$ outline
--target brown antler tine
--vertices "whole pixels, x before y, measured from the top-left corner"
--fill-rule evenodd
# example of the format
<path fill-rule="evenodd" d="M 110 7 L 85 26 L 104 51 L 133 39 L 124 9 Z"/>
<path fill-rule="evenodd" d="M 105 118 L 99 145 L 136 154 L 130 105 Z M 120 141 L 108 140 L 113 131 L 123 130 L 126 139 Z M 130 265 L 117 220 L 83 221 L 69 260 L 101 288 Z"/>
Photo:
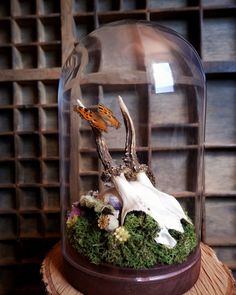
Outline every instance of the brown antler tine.
<path fill-rule="evenodd" d="M 97 149 L 97 151 L 104 167 L 105 172 L 106 171 L 110 170 L 110 168 L 114 166 L 113 161 L 113 160 L 110 154 L 104 138 L 100 130 L 91 126 L 95 138 Z"/>
<path fill-rule="evenodd" d="M 96 128 L 95 128 L 92 126 L 91 126 L 95 139 L 98 154 L 102 162 L 105 171 L 109 170 L 113 166 L 113 161 L 108 149 L 107 144 L 106 146 L 105 140 L 103 136 L 101 131 Z M 77 99 L 78 105 L 84 108 L 85 108 L 84 104 L 82 103 L 80 99 Z"/>
<path fill-rule="evenodd" d="M 118 96 L 118 99 L 120 107 L 124 121 L 126 130 L 126 135 L 125 154 L 124 161 L 127 167 L 132 168 L 132 169 L 137 170 L 140 166 L 137 156 L 136 151 L 136 138 L 134 125 L 132 119 L 126 106 L 121 96 Z"/>

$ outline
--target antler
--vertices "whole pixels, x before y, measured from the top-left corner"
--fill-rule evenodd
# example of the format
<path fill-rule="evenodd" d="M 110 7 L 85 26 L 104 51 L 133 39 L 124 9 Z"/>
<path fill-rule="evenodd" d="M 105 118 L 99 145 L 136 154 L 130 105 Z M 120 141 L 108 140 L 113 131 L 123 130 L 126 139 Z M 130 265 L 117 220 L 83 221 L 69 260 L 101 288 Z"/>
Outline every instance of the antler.
<path fill-rule="evenodd" d="M 136 137 L 135 132 L 134 125 L 128 110 L 121 96 L 118 96 L 118 99 L 124 122 L 126 130 L 126 136 L 125 151 L 125 155 L 123 159 L 124 163 L 125 161 L 126 166 L 136 171 L 140 168 L 140 164 L 139 164 L 136 152 Z"/>
<path fill-rule="evenodd" d="M 152 183 L 155 184 L 155 179 L 153 175 L 148 166 L 139 163 L 136 151 L 136 137 L 135 132 L 134 125 L 128 110 L 121 96 L 118 96 L 118 100 L 126 129 L 126 132 L 125 155 L 123 159 L 125 165 L 118 166 L 114 163 L 112 158 L 110 154 L 104 138 L 101 131 L 91 125 L 92 130 L 95 138 L 97 149 L 98 154 L 101 160 L 104 167 L 104 171 L 102 175 L 102 178 L 104 182 L 110 181 L 111 176 L 121 175 L 119 174 L 123 171 L 128 180 L 135 180 L 138 172 L 142 171 L 146 172 Z M 81 101 L 77 99 L 79 106 L 86 108 Z"/>
<path fill-rule="evenodd" d="M 130 179 L 132 179 L 136 178 L 136 174 L 140 171 L 142 171 L 146 172 L 148 177 L 154 186 L 155 184 L 155 178 L 152 172 L 148 166 L 144 164 L 139 163 L 136 151 L 136 137 L 134 125 L 132 119 L 126 106 L 121 96 L 118 96 L 118 99 L 120 107 L 124 121 L 126 129 L 126 138 L 125 151 L 125 155 L 123 159 L 125 163 L 126 166 L 132 170 L 125 173 Z"/>

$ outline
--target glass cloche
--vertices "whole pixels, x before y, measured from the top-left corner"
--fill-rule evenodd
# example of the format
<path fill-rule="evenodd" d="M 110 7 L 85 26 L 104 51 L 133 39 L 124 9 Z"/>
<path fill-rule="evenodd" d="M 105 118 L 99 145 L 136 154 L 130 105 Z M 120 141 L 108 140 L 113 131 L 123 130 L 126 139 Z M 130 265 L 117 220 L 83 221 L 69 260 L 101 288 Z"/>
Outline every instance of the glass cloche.
<path fill-rule="evenodd" d="M 139 21 L 119 21 L 104 26 L 92 32 L 77 44 L 63 67 L 59 88 L 60 169 L 62 216 L 62 248 L 66 276 L 70 283 L 83 293 L 90 295 L 120 294 L 171 295 L 181 294 L 188 290 L 197 280 L 200 268 L 200 240 L 202 213 L 203 169 L 203 152 L 205 121 L 205 78 L 199 57 L 191 45 L 174 31 L 151 22 Z"/>

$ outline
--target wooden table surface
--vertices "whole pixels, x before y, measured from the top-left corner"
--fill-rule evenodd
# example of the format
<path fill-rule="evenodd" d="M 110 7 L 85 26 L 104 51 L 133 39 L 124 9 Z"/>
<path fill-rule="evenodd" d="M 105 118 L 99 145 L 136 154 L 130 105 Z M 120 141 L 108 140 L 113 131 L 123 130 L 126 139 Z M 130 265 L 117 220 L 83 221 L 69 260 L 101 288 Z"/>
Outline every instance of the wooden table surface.
<path fill-rule="evenodd" d="M 198 281 L 196 283 L 185 295 L 236 295 L 235 281 L 230 270 L 224 265 L 220 262 L 212 249 L 208 246 L 204 244 L 201 244 L 202 258 L 202 262 L 200 274 Z M 44 260 L 41 268 L 41 272 L 43 277 L 43 281 L 46 287 L 48 294 L 53 295 L 83 295 L 70 285 L 66 280 L 63 275 L 63 261 L 61 251 L 60 244 L 56 244 L 55 246 L 47 256 Z"/>

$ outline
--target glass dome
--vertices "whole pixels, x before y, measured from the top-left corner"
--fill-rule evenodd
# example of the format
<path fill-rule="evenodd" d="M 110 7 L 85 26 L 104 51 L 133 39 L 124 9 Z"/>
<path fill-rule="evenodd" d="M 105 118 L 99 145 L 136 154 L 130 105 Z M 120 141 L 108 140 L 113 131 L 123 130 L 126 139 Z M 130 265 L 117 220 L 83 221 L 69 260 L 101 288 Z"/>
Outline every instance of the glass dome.
<path fill-rule="evenodd" d="M 202 176 L 205 121 L 205 78 L 199 57 L 191 45 L 174 31 L 151 22 L 135 21 L 121 21 L 106 25 L 92 32 L 77 44 L 64 65 L 59 85 L 60 168 L 62 218 L 62 251 L 68 269 L 86 269 L 86 263 L 76 260 L 81 254 L 92 263 L 98 264 L 98 272 L 103 274 L 102 267 L 110 263 L 122 268 L 147 269 L 162 264 L 182 264 L 190 254 L 199 248 L 201 230 L 203 181 Z M 96 242 L 103 243 L 105 235 L 100 241 L 91 239 L 84 243 L 84 250 L 77 249 L 82 242 L 82 229 L 74 229 L 76 222 L 84 217 L 91 208 L 95 212 L 92 218 L 96 220 L 97 229 L 114 240 L 120 234 L 119 245 L 132 240 L 132 224 L 126 226 L 125 222 L 132 217 L 149 216 L 158 224 L 158 233 L 155 237 L 155 242 L 169 251 L 178 245 L 178 236 L 186 234 L 186 226 L 194 226 L 194 246 L 182 260 L 173 259 L 168 262 L 154 258 L 150 264 L 140 263 L 133 258 L 131 263 L 113 259 L 99 248 L 97 254 L 94 249 Z M 93 294 L 89 286 L 80 282 L 78 287 L 87 294 Z M 178 292 L 173 290 L 164 294 L 183 294 L 184 287 Z M 158 274 L 153 273 L 144 276 L 155 279 Z M 139 250 L 144 254 L 146 248 L 144 244 Z M 81 236 L 72 237 L 76 230 Z M 136 272 L 135 278 L 141 276 L 143 281 L 143 275 Z M 103 287 L 100 294 L 107 294 Z M 177 257 L 180 252 L 176 253 L 170 257 Z M 97 285 L 96 294 L 100 292 Z M 117 229 L 126 231 L 121 233 Z M 91 265 L 93 274 L 95 269 Z"/>

